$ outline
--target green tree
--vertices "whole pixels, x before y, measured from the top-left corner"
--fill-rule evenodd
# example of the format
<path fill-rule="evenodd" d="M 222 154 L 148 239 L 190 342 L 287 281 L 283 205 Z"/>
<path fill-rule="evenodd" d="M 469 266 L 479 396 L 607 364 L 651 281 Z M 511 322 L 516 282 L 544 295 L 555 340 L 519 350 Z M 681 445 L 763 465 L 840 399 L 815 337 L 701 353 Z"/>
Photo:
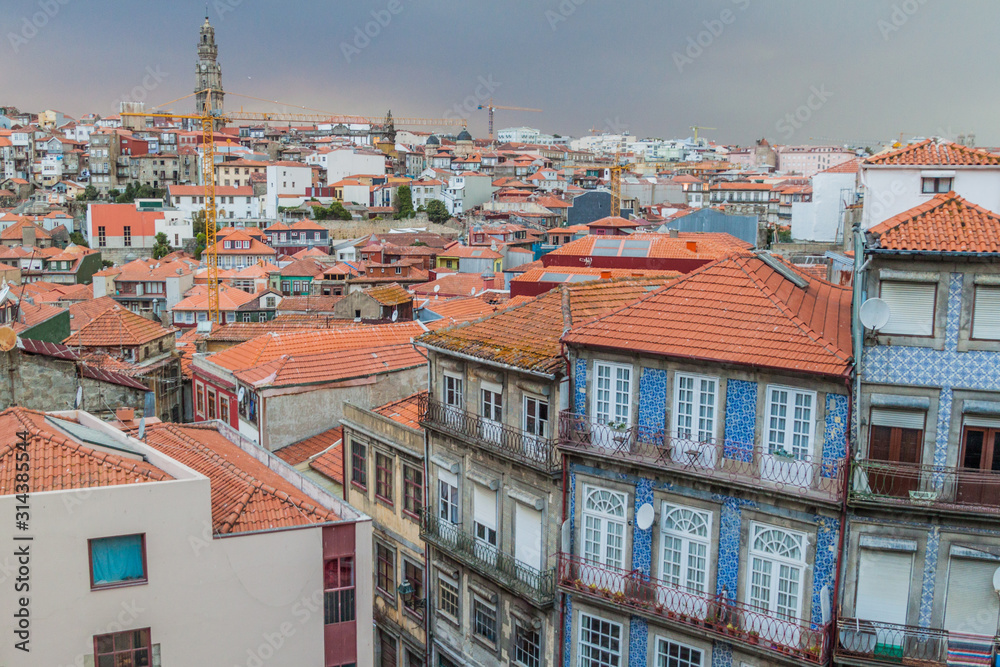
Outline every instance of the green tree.
<path fill-rule="evenodd" d="M 205 233 L 198 233 L 196 236 L 197 247 L 196 247 L 194 256 L 196 260 L 200 260 L 203 252 L 206 247 L 206 237 Z"/>
<path fill-rule="evenodd" d="M 415 213 L 412 202 L 412 195 L 410 185 L 399 186 L 397 193 L 395 220 L 404 219 L 415 217 Z"/>
<path fill-rule="evenodd" d="M 108 199 L 111 201 L 116 201 L 119 196 L 121 195 L 121 191 L 117 189 L 110 189 L 107 194 Z"/>
<path fill-rule="evenodd" d="M 341 202 L 333 202 L 327 210 L 330 219 L 345 220 L 351 220 L 352 216 L 350 212 L 346 210 L 346 209 Z"/>
<path fill-rule="evenodd" d="M 196 237 L 206 233 L 206 212 L 202 210 L 194 213 L 192 217 L 193 229 L 193 233 Z"/>
<path fill-rule="evenodd" d="M 87 241 L 81 232 L 74 231 L 70 235 L 70 241 L 77 246 L 90 247 Z"/>
<path fill-rule="evenodd" d="M 438 224 L 443 223 L 450 219 L 451 215 L 449 214 L 445 205 L 441 200 L 433 199 L 427 203 L 426 210 L 430 221 Z"/>
<path fill-rule="evenodd" d="M 155 243 L 152 252 L 154 259 L 159 259 L 171 253 L 173 250 L 169 243 L 168 238 L 165 233 L 161 232 L 156 234 L 155 239 Z"/>
<path fill-rule="evenodd" d="M 96 188 L 92 185 L 87 185 L 82 193 L 77 195 L 77 200 L 82 201 L 95 201 L 98 197 L 98 192 Z"/>

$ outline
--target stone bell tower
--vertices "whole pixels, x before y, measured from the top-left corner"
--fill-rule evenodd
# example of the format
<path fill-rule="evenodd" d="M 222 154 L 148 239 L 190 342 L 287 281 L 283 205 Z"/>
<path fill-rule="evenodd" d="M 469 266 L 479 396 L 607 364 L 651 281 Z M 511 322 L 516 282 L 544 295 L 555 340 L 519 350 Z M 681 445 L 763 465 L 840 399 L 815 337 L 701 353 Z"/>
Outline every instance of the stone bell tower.
<path fill-rule="evenodd" d="M 221 80 L 221 68 L 217 61 L 218 50 L 215 41 L 214 30 L 207 16 L 200 30 L 198 49 L 198 62 L 196 66 L 196 113 L 200 115 L 205 113 L 207 105 L 211 111 L 223 112 L 224 92 Z M 211 101 L 209 106 L 209 97 Z"/>

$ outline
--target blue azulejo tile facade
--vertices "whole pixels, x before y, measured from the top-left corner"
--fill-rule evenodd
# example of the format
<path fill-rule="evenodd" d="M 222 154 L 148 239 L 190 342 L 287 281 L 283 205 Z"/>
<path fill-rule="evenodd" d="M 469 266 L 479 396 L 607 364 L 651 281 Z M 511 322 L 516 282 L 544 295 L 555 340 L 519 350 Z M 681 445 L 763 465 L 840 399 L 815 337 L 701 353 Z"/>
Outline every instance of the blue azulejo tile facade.
<path fill-rule="evenodd" d="M 748 462 L 752 460 L 756 426 L 758 385 L 756 382 L 731 379 L 727 381 L 725 420 L 725 436 L 726 440 L 725 457 Z"/>
<path fill-rule="evenodd" d="M 573 380 L 574 386 L 574 412 L 581 414 L 586 414 L 586 406 L 587 360 L 584 358 L 577 358 L 575 364 L 575 368 Z"/>
<path fill-rule="evenodd" d="M 846 455 L 849 408 L 849 400 L 846 395 L 836 394 L 827 394 L 826 401 L 825 435 L 823 449 L 823 460 L 825 464 L 822 469 L 821 474 L 826 477 L 835 477 L 838 471 L 832 462 L 843 460 Z"/>
<path fill-rule="evenodd" d="M 639 394 L 638 426 L 640 434 L 655 434 L 660 432 L 665 428 L 667 380 L 667 371 L 662 369 L 644 368 L 640 377 Z"/>
<path fill-rule="evenodd" d="M 811 614 L 811 622 L 819 626 L 824 622 L 823 613 L 823 603 L 824 597 L 828 605 L 828 609 L 833 610 L 835 602 L 834 596 L 835 576 L 838 558 L 839 536 L 841 522 L 839 518 L 830 517 L 819 520 L 816 535 Z"/>
<path fill-rule="evenodd" d="M 644 576 L 649 576 L 651 572 L 652 550 L 652 537 L 654 525 L 644 530 L 640 529 L 633 521 L 633 542 L 632 569 L 641 572 Z M 653 505 L 654 501 L 652 483 L 650 479 L 639 479 L 635 486 L 635 512 L 646 503 Z"/>
<path fill-rule="evenodd" d="M 646 667 L 649 663 L 647 662 L 648 644 L 648 625 L 645 619 L 639 617 L 631 616 L 629 623 L 629 644 L 628 663 L 629 667 Z"/>

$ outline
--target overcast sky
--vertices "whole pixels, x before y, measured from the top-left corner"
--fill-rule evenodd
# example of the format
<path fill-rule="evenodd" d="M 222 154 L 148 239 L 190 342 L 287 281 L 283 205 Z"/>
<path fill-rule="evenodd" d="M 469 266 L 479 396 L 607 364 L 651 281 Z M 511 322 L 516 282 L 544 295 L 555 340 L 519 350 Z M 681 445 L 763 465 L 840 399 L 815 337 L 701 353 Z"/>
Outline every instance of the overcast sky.
<path fill-rule="evenodd" d="M 542 113 L 497 110 L 496 128 L 527 125 L 555 134 L 585 135 L 592 128 L 668 138 L 690 136 L 690 125 L 710 126 L 702 134 L 721 142 L 746 144 L 761 136 L 780 143 L 868 142 L 905 136 L 977 134 L 977 145 L 1000 145 L 997 116 L 1000 6 L 995 0 L 618 0 L 391 0 L 320 2 L 316 0 L 209 0 L 207 12 L 216 30 L 225 91 L 338 113 L 431 117 L 467 116 L 474 136 L 486 136 L 486 112 L 474 109 L 492 93 L 496 104 L 544 109 Z M 0 0 L 0 104 L 36 111 L 54 107 L 70 115 L 115 113 L 121 97 L 145 97 L 147 109 L 193 92 L 198 31 L 205 15 L 205 3 L 186 0 Z M 295 110 L 229 95 L 226 109 Z M 191 99 L 171 105 L 174 112 L 193 110 Z"/>

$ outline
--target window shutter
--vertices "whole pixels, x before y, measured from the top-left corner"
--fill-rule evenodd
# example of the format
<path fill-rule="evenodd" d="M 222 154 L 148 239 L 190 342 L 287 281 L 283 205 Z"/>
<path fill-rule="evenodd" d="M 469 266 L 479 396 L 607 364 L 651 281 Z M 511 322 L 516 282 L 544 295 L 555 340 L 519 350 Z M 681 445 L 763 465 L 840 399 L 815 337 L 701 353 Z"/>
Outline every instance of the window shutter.
<path fill-rule="evenodd" d="M 855 615 L 858 619 L 905 625 L 913 554 L 862 549 L 858 552 L 860 556 Z"/>
<path fill-rule="evenodd" d="M 457 488 L 458 486 L 458 479 L 457 475 L 449 471 L 438 469 L 438 478 L 450 486 Z"/>
<path fill-rule="evenodd" d="M 973 339 L 981 339 L 996 340 L 1000 339 L 1000 287 L 992 286 L 977 286 L 975 292 L 972 335 Z"/>
<path fill-rule="evenodd" d="M 497 495 L 495 491 L 492 491 L 480 485 L 476 484 L 474 487 L 474 521 L 496 531 L 497 503 Z"/>
<path fill-rule="evenodd" d="M 541 555 L 542 521 L 541 512 L 516 501 L 514 521 L 515 534 L 514 553 L 515 559 L 538 570 L 542 569 Z"/>
<path fill-rule="evenodd" d="M 918 430 L 923 431 L 925 424 L 925 413 L 920 411 L 897 410 L 878 408 L 873 408 L 871 412 L 871 424 L 874 426 L 882 426 Z"/>
<path fill-rule="evenodd" d="M 944 626 L 948 631 L 991 636 L 996 632 L 997 624 L 998 598 L 992 583 L 993 575 L 1000 563 L 970 559 L 951 558 L 950 562 Z"/>
<path fill-rule="evenodd" d="M 897 334 L 927 336 L 934 334 L 934 309 L 937 283 L 901 282 L 885 282 L 881 283 L 880 298 L 888 304 L 890 309 L 890 317 L 888 322 L 879 332 L 883 334 Z"/>

